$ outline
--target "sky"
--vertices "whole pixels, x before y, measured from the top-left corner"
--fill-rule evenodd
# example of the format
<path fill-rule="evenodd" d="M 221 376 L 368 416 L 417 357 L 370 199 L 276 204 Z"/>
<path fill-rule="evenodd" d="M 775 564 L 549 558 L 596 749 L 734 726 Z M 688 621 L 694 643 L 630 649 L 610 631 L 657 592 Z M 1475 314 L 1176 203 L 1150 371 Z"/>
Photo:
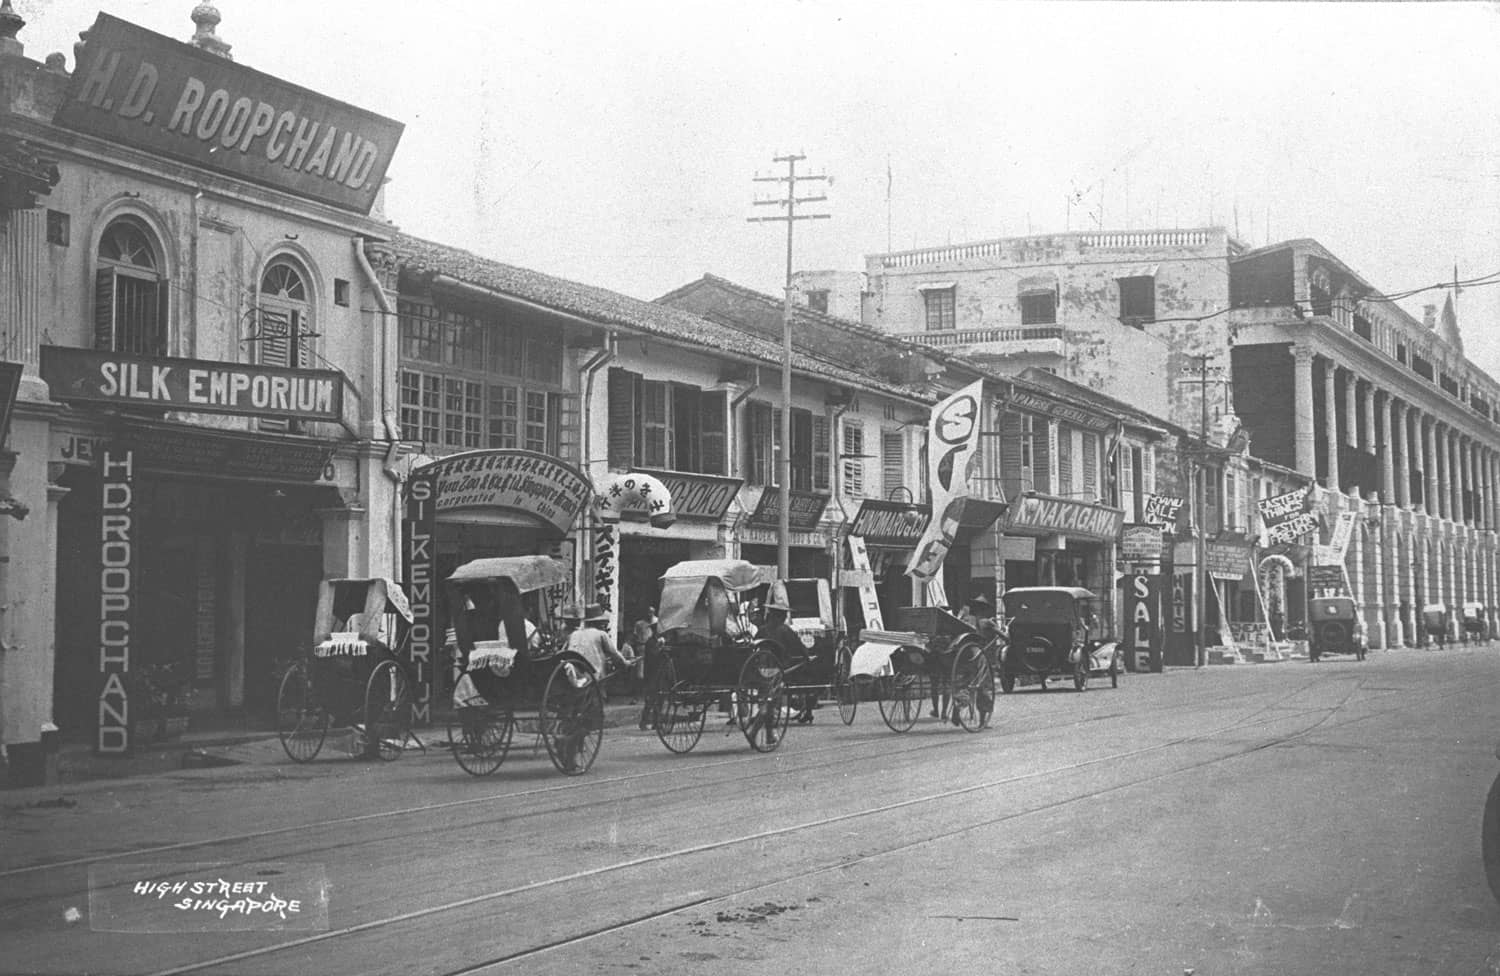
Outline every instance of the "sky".
<path fill-rule="evenodd" d="M 751 202 L 777 193 L 775 156 L 803 153 L 800 170 L 830 177 L 804 189 L 830 199 L 805 209 L 831 216 L 795 226 L 795 268 L 863 270 L 865 254 L 997 237 L 1074 231 L 1223 226 L 1247 245 L 1313 237 L 1385 294 L 1500 272 L 1500 5 L 1491 3 L 1013 2 L 958 0 L 827 2 L 508 2 L 504 0 L 222 0 L 219 32 L 238 62 L 403 122 L 406 128 L 387 178 L 386 215 L 404 230 L 513 264 L 650 300 L 709 272 L 779 297 L 786 268 L 785 224 L 748 221 L 777 211 Z M 100 10 L 185 41 L 193 32 L 191 0 L 13 0 L 29 57 L 66 52 Z M 1468 358 L 1500 380 L 1500 280 L 1456 297 Z M 1415 317 L 1448 294 L 1438 288 L 1401 303 Z"/>

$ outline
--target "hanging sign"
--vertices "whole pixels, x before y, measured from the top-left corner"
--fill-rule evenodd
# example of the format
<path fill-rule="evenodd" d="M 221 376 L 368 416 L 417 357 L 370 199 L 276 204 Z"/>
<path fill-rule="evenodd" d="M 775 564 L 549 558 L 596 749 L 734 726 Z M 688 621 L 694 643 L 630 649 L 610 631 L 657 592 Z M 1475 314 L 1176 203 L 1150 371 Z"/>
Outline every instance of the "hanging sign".
<path fill-rule="evenodd" d="M 1145 497 L 1144 522 L 1164 530 L 1172 530 L 1176 526 L 1180 511 L 1184 503 L 1183 499 L 1171 496 L 1148 493 Z"/>
<path fill-rule="evenodd" d="M 479 450 L 444 457 L 414 470 L 431 476 L 436 483 L 435 506 L 439 514 L 459 510 L 495 509 L 520 514 L 564 533 L 573 525 L 592 490 L 588 479 L 574 467 L 547 455 L 523 450 Z"/>
<path fill-rule="evenodd" d="M 1125 650 L 1131 655 L 1135 671 L 1161 672 L 1163 668 L 1160 621 L 1161 603 L 1161 578 L 1158 574 L 1135 573 L 1125 576 L 1124 610 L 1126 625 Z"/>
<path fill-rule="evenodd" d="M 977 380 L 943 400 L 934 408 L 929 422 L 927 455 L 932 516 L 916 548 L 916 555 L 906 574 L 923 581 L 929 581 L 938 575 L 948 552 L 955 543 L 965 504 L 969 495 L 969 468 L 978 446 L 982 413 L 983 380 Z"/>
<path fill-rule="evenodd" d="M 406 587 L 412 615 L 409 643 L 410 658 L 415 672 L 416 686 L 413 704 L 413 723 L 430 723 L 433 682 L 433 655 L 437 642 L 434 632 L 436 624 L 434 610 L 436 602 L 434 593 L 435 547 L 436 480 L 432 473 L 417 470 L 406 483 L 404 524 L 406 567 Z M 455 658 L 447 663 L 450 687 L 456 685 L 461 675 L 460 651 L 455 648 Z"/>
<path fill-rule="evenodd" d="M 1265 532 L 1266 544 L 1271 545 L 1294 543 L 1304 536 L 1316 531 L 1319 526 L 1317 516 L 1305 510 L 1308 489 L 1304 487 L 1269 498 L 1258 500 L 1257 506 Z"/>

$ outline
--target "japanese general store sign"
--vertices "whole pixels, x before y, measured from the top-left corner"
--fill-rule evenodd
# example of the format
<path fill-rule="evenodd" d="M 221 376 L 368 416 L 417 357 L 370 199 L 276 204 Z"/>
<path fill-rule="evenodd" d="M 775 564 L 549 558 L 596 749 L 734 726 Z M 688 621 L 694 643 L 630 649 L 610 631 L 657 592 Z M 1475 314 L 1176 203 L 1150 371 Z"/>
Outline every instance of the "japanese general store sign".
<path fill-rule="evenodd" d="M 574 467 L 544 454 L 520 450 L 480 450 L 446 457 L 414 470 L 412 474 L 430 477 L 435 484 L 434 505 L 436 514 L 465 509 L 497 509 L 523 514 L 565 533 L 570 529 L 593 489 L 586 477 Z"/>
<path fill-rule="evenodd" d="M 1123 524 L 1123 513 L 1116 509 L 1063 500 L 1031 496 L 1021 498 L 1018 503 L 1011 506 L 1007 529 L 1026 528 L 1100 540 L 1111 540 L 1118 536 Z"/>
<path fill-rule="evenodd" d="M 91 28 L 63 102 L 52 119 L 56 125 L 368 215 L 404 128 L 402 124 L 319 94 L 103 13 Z"/>
<path fill-rule="evenodd" d="M 126 406 L 149 406 L 184 411 L 293 418 L 339 423 L 342 415 L 344 376 L 339 371 L 296 369 L 178 358 L 136 356 L 105 351 L 54 346 L 42 346 L 39 370 L 55 400 Z"/>
<path fill-rule="evenodd" d="M 862 537 L 867 544 L 900 548 L 913 547 L 923 534 L 930 516 L 927 507 L 874 499 L 867 499 L 862 501 L 850 528 L 850 534 Z"/>
<path fill-rule="evenodd" d="M 642 469 L 642 473 L 648 474 L 660 480 L 670 492 L 674 514 L 679 517 L 717 521 L 722 519 L 743 483 L 741 479 Z"/>

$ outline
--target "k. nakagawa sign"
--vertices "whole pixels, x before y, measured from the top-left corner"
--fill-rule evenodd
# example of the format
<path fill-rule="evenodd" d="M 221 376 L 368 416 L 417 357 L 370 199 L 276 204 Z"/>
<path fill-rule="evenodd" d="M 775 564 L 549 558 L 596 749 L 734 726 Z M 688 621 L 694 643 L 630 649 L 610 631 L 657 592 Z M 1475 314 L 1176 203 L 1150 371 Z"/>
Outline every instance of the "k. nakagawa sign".
<path fill-rule="evenodd" d="M 53 346 L 41 347 L 40 372 L 56 401 L 158 407 L 172 410 L 306 419 L 338 423 L 342 415 L 343 374 L 337 371 L 295 369 L 176 358 L 145 357 L 102 351 Z"/>
<path fill-rule="evenodd" d="M 63 103 L 54 115 L 55 124 L 368 215 L 404 128 L 400 123 L 338 101 L 101 13 L 91 29 Z"/>

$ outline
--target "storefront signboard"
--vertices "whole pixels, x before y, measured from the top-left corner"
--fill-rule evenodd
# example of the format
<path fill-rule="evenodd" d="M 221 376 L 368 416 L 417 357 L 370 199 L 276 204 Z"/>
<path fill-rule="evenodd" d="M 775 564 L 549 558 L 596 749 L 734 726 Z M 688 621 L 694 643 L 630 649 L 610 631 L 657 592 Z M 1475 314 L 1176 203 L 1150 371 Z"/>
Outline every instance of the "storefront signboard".
<path fill-rule="evenodd" d="M 405 585 L 412 616 L 409 646 L 417 684 L 413 704 L 413 721 L 429 722 L 432 691 L 432 657 L 438 642 L 434 633 L 436 596 L 434 592 L 436 513 L 436 478 L 431 472 L 419 470 L 413 473 L 404 486 L 405 517 L 403 523 L 405 558 Z M 447 687 L 455 686 L 462 673 L 460 653 L 455 646 L 454 659 L 445 662 L 450 680 Z"/>
<path fill-rule="evenodd" d="M 641 473 L 651 475 L 663 483 L 671 494 L 674 514 L 679 518 L 697 519 L 715 521 L 722 520 L 744 481 L 740 479 L 641 468 Z"/>
<path fill-rule="evenodd" d="M 137 529 L 134 518 L 135 458 L 130 448 L 110 444 L 100 456 L 100 512 L 99 559 L 100 573 L 98 673 L 100 677 L 95 752 L 107 756 L 126 756 L 133 750 L 131 703 L 128 683 L 132 669 L 139 670 L 140 662 L 132 660 L 135 615 Z"/>
<path fill-rule="evenodd" d="M 322 95 L 222 57 L 101 13 L 90 30 L 65 96 L 53 119 L 55 125 L 364 214 L 370 213 L 404 127 L 400 123 Z"/>
<path fill-rule="evenodd" d="M 874 499 L 864 499 L 851 524 L 850 534 L 862 537 L 868 545 L 896 548 L 912 548 L 922 536 L 926 528 L 930 515 L 927 507 Z"/>
<path fill-rule="evenodd" d="M 1206 542 L 1204 548 L 1205 565 L 1210 576 L 1215 580 L 1242 581 L 1250 571 L 1250 553 L 1247 546 L 1217 542 Z"/>
<path fill-rule="evenodd" d="M 1177 497 L 1157 494 L 1147 494 L 1145 498 L 1144 515 L 1144 523 L 1169 531 L 1174 529 L 1177 523 L 1180 511 L 1184 503 L 1183 499 Z"/>
<path fill-rule="evenodd" d="M 779 545 L 779 529 L 751 526 L 746 526 L 739 529 L 738 538 L 741 545 Z M 788 545 L 793 548 L 810 548 L 825 549 L 829 541 L 822 533 L 797 531 L 789 533 Z"/>
<path fill-rule="evenodd" d="M 48 384 L 53 400 L 198 412 L 299 419 L 341 423 L 345 377 L 340 371 L 297 369 L 167 357 L 148 357 L 105 351 L 45 345 L 40 350 L 40 375 Z"/>
<path fill-rule="evenodd" d="M 821 518 L 832 496 L 828 492 L 789 491 L 789 529 L 806 531 L 813 529 Z M 780 490 L 773 486 L 767 486 L 762 490 L 759 500 L 751 512 L 747 525 L 779 527 L 780 509 Z"/>
<path fill-rule="evenodd" d="M 1123 512 L 1118 509 L 1059 499 L 1029 496 L 1010 506 L 1006 530 L 1021 529 L 1061 534 L 1099 541 L 1111 541 L 1117 538 L 1123 526 Z"/>
<path fill-rule="evenodd" d="M 1114 426 L 1116 422 L 1114 418 L 1092 413 L 1049 398 L 1037 395 L 1021 390 L 1014 390 L 1006 403 L 1010 406 L 1052 416 L 1078 426 L 1096 430 L 1105 430 Z"/>
<path fill-rule="evenodd" d="M 444 457 L 414 470 L 432 477 L 436 485 L 435 504 L 437 514 L 466 509 L 495 509 L 522 514 L 564 533 L 570 529 L 589 498 L 592 488 L 587 478 L 574 467 L 547 455 L 524 450 L 481 450 Z"/>
<path fill-rule="evenodd" d="M 256 435 L 183 425 L 132 423 L 124 427 L 119 438 L 134 450 L 138 467 L 145 471 L 284 483 L 312 483 L 321 479 L 336 443 Z"/>
<path fill-rule="evenodd" d="M 1319 523 L 1317 516 L 1305 510 L 1309 488 L 1303 488 L 1259 500 L 1257 506 L 1265 532 L 1267 545 L 1294 543 L 1304 536 L 1317 530 Z"/>
<path fill-rule="evenodd" d="M 1128 564 L 1160 564 L 1163 552 L 1163 535 L 1160 527 L 1152 525 L 1133 525 L 1124 528 L 1121 537 L 1120 557 Z"/>
<path fill-rule="evenodd" d="M 1124 609 L 1126 625 L 1125 649 L 1131 656 L 1135 671 L 1161 672 L 1163 667 L 1160 621 L 1161 603 L 1161 576 L 1151 573 L 1132 573 L 1125 577 Z"/>
<path fill-rule="evenodd" d="M 1035 537 L 1023 536 L 1003 536 L 998 543 L 998 557 L 1001 562 L 1016 561 L 1029 563 L 1034 561 L 1036 557 L 1037 541 Z"/>

